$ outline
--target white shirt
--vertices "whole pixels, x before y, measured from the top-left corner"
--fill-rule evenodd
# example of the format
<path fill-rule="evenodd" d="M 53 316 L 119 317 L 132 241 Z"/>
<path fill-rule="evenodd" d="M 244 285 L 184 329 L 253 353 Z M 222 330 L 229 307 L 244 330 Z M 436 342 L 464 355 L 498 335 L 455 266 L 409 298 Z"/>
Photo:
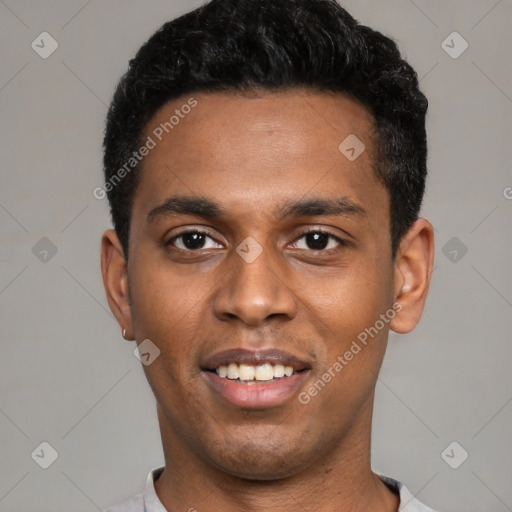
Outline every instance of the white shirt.
<path fill-rule="evenodd" d="M 145 487 L 144 492 L 109 508 L 103 512 L 168 512 L 164 507 L 157 495 L 155 490 L 154 483 L 165 467 L 161 466 L 151 470 L 148 474 Z M 400 500 L 399 512 L 435 512 L 434 510 L 424 505 L 417 500 L 403 484 L 391 478 L 382 475 L 378 475 L 386 484 L 399 492 Z"/>

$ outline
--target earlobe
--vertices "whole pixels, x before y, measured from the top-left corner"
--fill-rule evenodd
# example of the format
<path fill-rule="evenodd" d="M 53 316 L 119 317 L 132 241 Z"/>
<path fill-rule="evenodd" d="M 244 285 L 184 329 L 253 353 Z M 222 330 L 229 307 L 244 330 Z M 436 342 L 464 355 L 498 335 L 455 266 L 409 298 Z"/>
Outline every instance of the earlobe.
<path fill-rule="evenodd" d="M 128 281 L 127 267 L 121 242 L 114 230 L 107 230 L 103 235 L 101 245 L 101 266 L 104 288 L 110 308 L 119 323 L 124 339 L 129 340 L 133 339 L 132 323 Z"/>
<path fill-rule="evenodd" d="M 390 328 L 394 331 L 402 334 L 412 331 L 418 323 L 424 308 L 429 288 L 433 266 L 434 248 L 434 231 L 432 226 L 426 219 L 418 219 L 411 227 L 401 241 L 395 260 L 395 302 L 400 303 L 402 308 L 399 314 L 391 321 Z"/>

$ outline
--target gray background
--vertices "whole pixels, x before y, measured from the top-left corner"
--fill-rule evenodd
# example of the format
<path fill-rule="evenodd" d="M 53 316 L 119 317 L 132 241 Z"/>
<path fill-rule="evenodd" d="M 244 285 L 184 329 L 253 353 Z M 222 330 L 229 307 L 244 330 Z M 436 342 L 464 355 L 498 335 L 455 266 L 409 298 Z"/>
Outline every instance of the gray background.
<path fill-rule="evenodd" d="M 139 45 L 165 21 L 201 4 L 197 1 L 73 0 L 0 0 L 1 227 L 0 306 L 2 338 L 0 364 L 0 508 L 1 512 L 97 511 L 142 489 L 148 471 L 163 462 L 154 400 L 138 360 L 133 356 L 134 343 L 124 343 L 106 303 L 99 273 L 99 240 L 104 229 L 110 225 L 106 202 L 94 198 L 91 191 L 102 184 L 101 147 L 104 118 L 114 85 Z M 377 391 L 373 447 L 373 469 L 402 480 L 419 499 L 442 511 L 512 511 L 512 393 L 510 363 L 512 356 L 512 273 L 510 264 L 512 208 L 512 145 L 511 0 L 348 0 L 343 4 L 361 21 L 393 36 L 417 71 L 430 102 L 428 125 L 430 145 L 428 190 L 423 214 L 433 222 L 437 232 L 436 264 L 430 297 L 420 326 L 408 336 L 392 335 Z M 42 31 L 48 31 L 60 46 L 48 59 L 42 59 L 30 46 Z M 35 461 L 49 460 L 48 448 L 38 459 L 32 452 L 45 440 L 59 453 L 49 469 L 42 469 Z M 449 36 L 456 30 L 470 45 L 456 60 L 444 50 L 459 53 L 463 41 Z M 455 440 L 457 445 L 440 455 Z"/>

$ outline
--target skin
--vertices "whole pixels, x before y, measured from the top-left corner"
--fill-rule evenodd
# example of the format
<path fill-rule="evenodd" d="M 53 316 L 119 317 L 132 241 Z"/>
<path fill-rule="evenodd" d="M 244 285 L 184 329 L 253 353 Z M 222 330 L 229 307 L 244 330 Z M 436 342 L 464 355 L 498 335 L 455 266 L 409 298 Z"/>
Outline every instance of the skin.
<path fill-rule="evenodd" d="M 127 338 L 153 341 L 162 354 L 144 370 L 156 398 L 166 467 L 154 487 L 167 510 L 280 511 L 286 510 L 343 511 L 397 511 L 399 501 L 370 468 L 370 435 L 375 385 L 386 347 L 389 328 L 403 334 L 413 329 L 421 318 L 433 265 L 433 228 L 428 221 L 419 218 L 404 237 L 394 260 L 391 255 L 389 195 L 373 172 L 374 153 L 371 116 L 364 107 L 343 95 L 296 90 L 247 96 L 223 93 L 193 94 L 199 103 L 144 159 L 140 184 L 134 197 L 127 263 L 115 231 L 107 230 L 102 238 L 102 272 L 109 304 Z M 256 410 L 233 407 L 211 389 L 204 378 L 200 363 L 218 351 L 235 348 L 259 349 L 278 348 L 311 362 L 311 370 L 299 392 L 306 390 L 330 368 L 364 329 L 371 326 L 398 301 L 402 310 L 305 406 L 294 396 L 280 406 Z M 208 198 L 225 208 L 225 216 L 213 219 L 190 214 L 158 215 L 148 220 L 148 213 L 174 194 Z M 313 198 L 346 198 L 365 210 L 363 214 L 280 216 L 284 203 Z M 352 163 L 337 148 L 350 133 L 365 143 L 366 150 Z M 161 108 L 148 124 L 144 138 L 185 103 L 188 97 L 173 101 Z M 249 264 L 235 250 L 247 237 L 255 238 L 263 252 Z M 203 248 L 187 250 L 178 234 L 196 229 L 207 231 Z M 313 246 L 305 231 L 321 229 L 345 242 L 327 236 L 322 238 L 325 248 Z"/>

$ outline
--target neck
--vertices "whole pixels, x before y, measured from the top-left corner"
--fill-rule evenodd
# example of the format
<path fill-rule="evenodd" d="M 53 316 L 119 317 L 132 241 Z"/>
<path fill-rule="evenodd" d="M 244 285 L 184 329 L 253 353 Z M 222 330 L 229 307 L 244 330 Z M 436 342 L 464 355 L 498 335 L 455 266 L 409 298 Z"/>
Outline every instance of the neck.
<path fill-rule="evenodd" d="M 237 512 L 242 509 L 248 512 L 268 512 L 304 510 L 314 509 L 324 512 L 367 512 L 397 512 L 400 499 L 372 472 L 370 464 L 370 442 L 372 402 L 346 434 L 338 445 L 325 456 L 311 464 L 307 469 L 289 477 L 275 480 L 247 480 L 219 470 L 185 448 L 182 440 L 178 439 L 160 409 L 158 410 L 165 460 L 165 469 L 155 483 L 155 490 L 165 508 L 170 512 L 181 510 L 222 510 L 226 512 Z"/>

